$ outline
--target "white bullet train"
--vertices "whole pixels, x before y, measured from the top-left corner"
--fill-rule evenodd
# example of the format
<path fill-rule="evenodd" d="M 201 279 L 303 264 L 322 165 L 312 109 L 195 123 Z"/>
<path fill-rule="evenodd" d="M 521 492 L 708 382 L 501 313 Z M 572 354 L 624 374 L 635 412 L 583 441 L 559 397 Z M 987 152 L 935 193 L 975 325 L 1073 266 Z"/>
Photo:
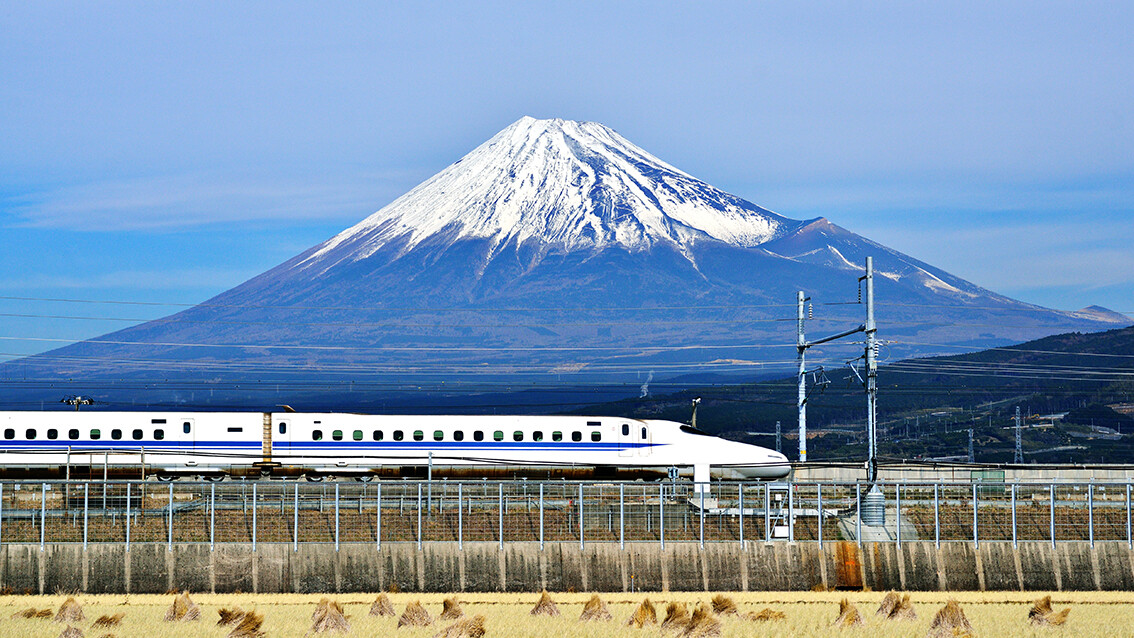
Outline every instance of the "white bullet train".
<path fill-rule="evenodd" d="M 316 481 L 328 476 L 353 477 L 364 481 L 379 477 L 454 477 L 618 479 L 667 477 L 673 469 L 702 483 L 713 478 L 777 480 L 792 470 L 784 455 L 761 447 L 726 440 L 677 422 L 613 417 L 563 416 L 406 416 L 329 413 L 151 412 L 0 412 L 0 478 L 68 477 L 78 479 L 157 477 L 168 481 L 180 477 L 219 480 L 227 476 L 305 477 Z"/>

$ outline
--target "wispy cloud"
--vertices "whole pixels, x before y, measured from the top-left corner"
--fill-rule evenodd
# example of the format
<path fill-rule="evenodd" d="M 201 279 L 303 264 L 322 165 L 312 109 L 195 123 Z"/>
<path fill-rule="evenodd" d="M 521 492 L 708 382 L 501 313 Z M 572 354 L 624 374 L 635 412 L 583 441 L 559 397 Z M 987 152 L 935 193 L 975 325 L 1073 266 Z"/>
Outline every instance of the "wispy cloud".
<path fill-rule="evenodd" d="M 235 222 L 262 221 L 294 222 L 339 220 L 353 222 L 372 212 L 408 188 L 413 177 L 403 173 L 341 177 L 332 180 L 264 178 L 235 176 L 185 175 L 102 182 L 20 195 L 10 199 L 5 206 L 11 225 L 38 228 L 62 228 L 83 231 L 166 230 Z"/>

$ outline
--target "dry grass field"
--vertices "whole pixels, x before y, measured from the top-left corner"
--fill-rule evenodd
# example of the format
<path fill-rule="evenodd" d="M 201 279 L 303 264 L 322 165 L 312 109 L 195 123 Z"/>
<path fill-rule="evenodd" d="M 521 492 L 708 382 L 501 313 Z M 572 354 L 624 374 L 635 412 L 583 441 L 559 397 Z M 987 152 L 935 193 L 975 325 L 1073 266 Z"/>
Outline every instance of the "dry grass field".
<path fill-rule="evenodd" d="M 1028 612 L 1043 593 L 912 593 L 917 620 L 887 620 L 875 614 L 886 592 L 797 592 L 725 593 L 740 613 L 719 616 L 721 636 L 813 637 L 858 636 L 873 638 L 926 637 L 933 617 L 950 597 L 958 601 L 972 626 L 974 636 L 990 637 L 1074 636 L 1084 638 L 1134 635 L 1134 595 L 1127 592 L 1052 593 L 1052 608 L 1072 608 L 1066 624 L 1058 628 L 1029 625 Z M 257 612 L 265 617 L 260 631 L 270 638 L 299 638 L 309 633 L 320 595 L 195 594 L 191 599 L 200 607 L 200 621 L 163 622 L 174 595 L 75 595 L 86 619 L 71 624 L 88 637 L 98 638 L 111 634 L 117 638 L 227 638 L 232 627 L 217 626 L 219 609 L 236 607 Z M 691 613 L 701 602 L 708 606 L 714 593 L 672 593 L 642 594 L 611 593 L 600 595 L 613 617 L 610 621 L 579 622 L 579 618 L 590 593 L 552 593 L 561 616 L 532 616 L 530 612 L 540 596 L 532 594 L 457 594 L 465 616 L 484 615 L 486 636 L 545 638 L 681 637 L 680 629 L 663 631 L 657 624 L 634 629 L 626 624 L 645 597 L 655 604 L 659 624 L 664 619 L 667 602 L 686 602 Z M 419 600 L 433 618 L 432 626 L 397 628 L 398 617 L 372 617 L 368 613 L 376 595 L 348 594 L 327 596 L 341 604 L 351 626 L 345 636 L 427 638 L 437 634 L 454 621 L 439 619 L 445 594 L 388 594 L 398 616 L 409 603 Z M 53 620 L 67 596 L 0 596 L 0 638 L 57 638 L 70 626 Z M 841 599 L 845 597 L 857 607 L 865 624 L 848 628 L 834 627 Z M 744 615 L 767 608 L 784 613 L 785 619 L 761 622 L 744 619 Z M 119 625 L 94 628 L 96 618 L 124 614 Z M 51 610 L 50 618 L 12 617 L 28 609 Z M 343 636 L 335 632 L 311 635 Z M 72 630 L 67 638 L 79 638 Z"/>

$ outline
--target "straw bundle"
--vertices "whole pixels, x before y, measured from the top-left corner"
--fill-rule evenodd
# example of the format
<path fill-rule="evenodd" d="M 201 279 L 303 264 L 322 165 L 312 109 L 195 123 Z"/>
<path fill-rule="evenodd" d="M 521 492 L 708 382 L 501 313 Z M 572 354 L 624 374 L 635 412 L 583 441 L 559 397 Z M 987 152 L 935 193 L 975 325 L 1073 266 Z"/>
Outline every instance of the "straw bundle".
<path fill-rule="evenodd" d="M 530 613 L 532 615 L 537 615 L 560 616 L 560 613 L 556 605 L 546 590 L 543 590 L 539 600 Z"/>
<path fill-rule="evenodd" d="M 433 638 L 482 638 L 485 634 L 485 617 L 482 615 L 462 618 L 455 622 L 433 636 Z"/>
<path fill-rule="evenodd" d="M 233 608 L 222 608 L 218 610 L 219 619 L 217 623 L 218 626 L 236 625 L 245 613 L 240 607 L 235 607 Z"/>
<path fill-rule="evenodd" d="M 443 599 L 443 610 L 437 619 L 442 620 L 455 620 L 460 618 L 464 615 L 458 600 L 454 597 Z"/>
<path fill-rule="evenodd" d="M 38 610 L 34 608 L 28 608 L 21 611 L 13 613 L 10 618 L 39 619 L 50 618 L 55 614 L 49 609 Z"/>
<path fill-rule="evenodd" d="M 786 619 L 786 615 L 784 612 L 773 610 L 769 608 L 766 608 L 758 612 L 748 612 L 745 616 L 746 620 L 757 622 L 778 621 Z"/>
<path fill-rule="evenodd" d="M 243 614 L 232 631 L 228 634 L 227 638 L 263 638 L 267 635 L 261 629 L 262 624 L 264 619 L 262 614 L 258 614 L 252 610 Z"/>
<path fill-rule="evenodd" d="M 188 593 L 183 593 L 176 597 L 165 615 L 163 620 L 167 622 L 178 622 L 197 621 L 200 617 L 200 610 L 197 606 L 190 598 Z"/>
<path fill-rule="evenodd" d="M 883 599 L 875 615 L 888 618 L 893 610 L 900 603 L 901 597 L 896 591 L 889 591 Z"/>
<path fill-rule="evenodd" d="M 911 602 L 909 594 L 905 594 L 889 614 L 888 619 L 893 620 L 907 620 L 912 621 L 917 619 L 917 615 Z"/>
<path fill-rule="evenodd" d="M 1066 608 L 1060 612 L 1054 612 L 1051 605 L 1051 598 L 1050 595 L 1036 601 L 1028 616 L 1029 622 L 1034 625 L 1047 626 L 1056 626 L 1063 625 L 1066 621 L 1071 608 Z"/>
<path fill-rule="evenodd" d="M 703 606 L 699 606 L 694 611 L 682 635 L 683 638 L 710 638 L 720 636 L 722 628 L 719 619 Z"/>
<path fill-rule="evenodd" d="M 972 636 L 972 627 L 958 603 L 950 599 L 945 606 L 937 612 L 931 624 L 926 638 L 952 638 L 964 636 Z"/>
<path fill-rule="evenodd" d="M 59 638 L 83 638 L 84 634 L 79 628 L 69 625 L 60 634 Z"/>
<path fill-rule="evenodd" d="M 61 623 L 78 623 L 85 621 L 85 616 L 79 603 L 72 597 L 68 597 L 60 607 L 54 618 L 54 622 Z"/>
<path fill-rule="evenodd" d="M 661 629 L 664 631 L 674 630 L 679 631 L 683 631 L 690 622 L 690 615 L 685 604 L 681 602 L 669 602 L 666 608 L 666 615 L 661 625 Z"/>
<path fill-rule="evenodd" d="M 840 601 L 839 615 L 833 624 L 839 627 L 849 627 L 860 626 L 864 624 L 863 618 L 855 605 L 852 604 L 845 598 Z"/>
<path fill-rule="evenodd" d="M 396 612 L 389 598 L 386 593 L 381 593 L 371 605 L 369 613 L 370 616 L 396 616 Z"/>
<path fill-rule="evenodd" d="M 604 601 L 595 593 L 586 603 L 579 619 L 581 622 L 596 621 L 608 621 L 612 619 L 612 615 L 609 611 Z"/>
<path fill-rule="evenodd" d="M 718 594 L 712 598 L 712 608 L 714 613 L 720 615 L 737 614 L 738 610 L 732 599 L 722 594 Z"/>
<path fill-rule="evenodd" d="M 349 631 L 350 625 L 345 616 L 341 604 L 324 597 L 317 606 L 312 616 L 312 625 L 309 633 L 322 633 L 333 631 L 344 633 Z"/>
<path fill-rule="evenodd" d="M 105 615 L 101 616 L 93 623 L 92 627 L 97 628 L 105 628 L 119 625 L 125 614 L 124 612 L 120 612 L 113 615 Z"/>
<path fill-rule="evenodd" d="M 417 600 L 408 604 L 398 622 L 398 627 L 408 626 L 410 627 L 427 626 L 433 624 L 433 619 L 427 611 Z"/>
<path fill-rule="evenodd" d="M 641 628 L 647 625 L 653 625 L 657 624 L 657 617 L 655 608 L 648 598 L 643 600 L 629 619 L 626 625 L 637 628 Z"/>

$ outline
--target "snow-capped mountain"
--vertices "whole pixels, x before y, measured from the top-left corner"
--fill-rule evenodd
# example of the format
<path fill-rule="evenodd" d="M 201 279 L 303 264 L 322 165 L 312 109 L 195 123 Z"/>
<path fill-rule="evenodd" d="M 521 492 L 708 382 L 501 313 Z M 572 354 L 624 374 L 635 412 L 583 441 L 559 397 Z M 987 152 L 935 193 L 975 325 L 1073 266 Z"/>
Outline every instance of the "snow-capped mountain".
<path fill-rule="evenodd" d="M 393 244 L 401 252 L 408 252 L 431 238 L 444 237 L 449 243 L 467 239 L 488 239 L 490 255 L 508 244 L 535 243 L 568 251 L 619 247 L 633 252 L 647 250 L 662 242 L 684 252 L 700 238 L 751 248 L 797 228 L 799 224 L 713 187 L 659 160 L 601 123 L 523 117 L 457 161 L 374 214 L 328 241 L 298 264 L 297 268 L 326 270 L 343 261 L 360 261 Z"/>
<path fill-rule="evenodd" d="M 1 367 L 0 372 L 37 370 L 41 378 L 204 379 L 226 383 L 226 392 L 209 390 L 210 401 L 255 402 L 260 394 L 234 396 L 233 387 L 254 387 L 268 379 L 292 380 L 268 405 L 294 401 L 296 379 L 319 386 L 332 406 L 362 378 L 376 384 L 364 398 L 373 401 L 381 388 L 424 383 L 515 383 L 539 380 L 641 383 L 649 372 L 692 379 L 717 372 L 759 373 L 789 365 L 795 354 L 795 291 L 804 289 L 816 307 L 807 331 L 816 337 L 862 323 L 856 288 L 867 256 L 874 257 L 879 336 L 886 341 L 883 358 L 957 351 L 953 348 L 1000 345 L 1072 330 L 1100 330 L 1125 325 L 1127 318 L 1098 310 L 1063 312 L 1014 301 L 821 219 L 795 221 L 722 191 L 658 159 L 601 124 L 523 118 L 379 211 L 326 241 L 193 309 Z M 860 346 L 848 344 L 811 351 L 841 366 Z M 202 401 L 201 396 L 154 384 L 165 401 Z"/>

